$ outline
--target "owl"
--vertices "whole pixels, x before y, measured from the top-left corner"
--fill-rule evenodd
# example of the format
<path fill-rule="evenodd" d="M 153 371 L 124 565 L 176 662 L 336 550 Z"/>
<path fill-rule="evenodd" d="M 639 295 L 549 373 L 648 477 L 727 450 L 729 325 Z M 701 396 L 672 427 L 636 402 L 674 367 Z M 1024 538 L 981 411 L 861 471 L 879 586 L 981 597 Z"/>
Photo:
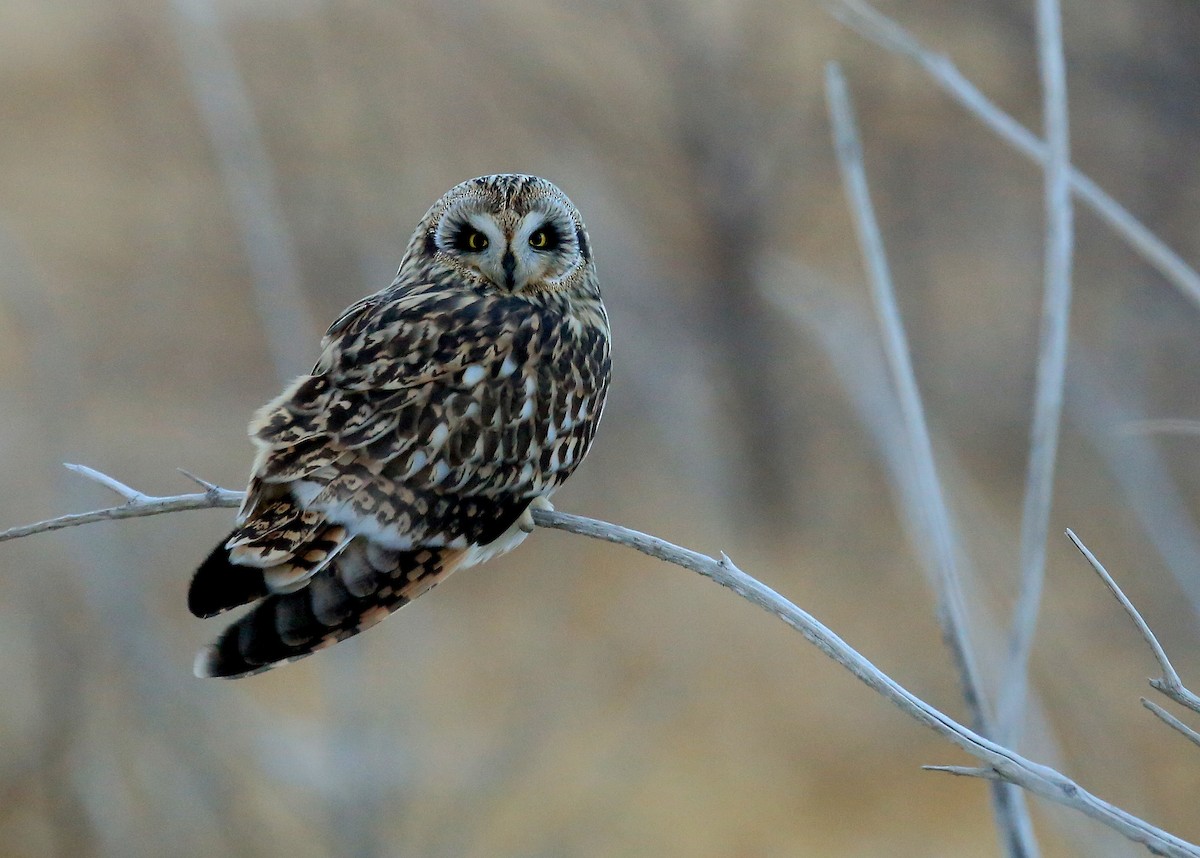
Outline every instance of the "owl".
<path fill-rule="evenodd" d="M 299 377 L 254 416 L 248 431 L 258 451 L 235 528 L 196 571 L 189 590 L 189 609 L 204 618 L 250 602 L 254 605 L 196 657 L 197 676 L 241 677 L 298 659 L 365 630 L 449 576 L 515 548 L 533 528 L 532 510 L 549 507 L 549 496 L 577 467 L 590 447 L 605 402 L 611 367 L 608 317 L 600 295 L 590 241 L 577 209 L 555 185 L 536 176 L 505 174 L 475 178 L 453 188 L 432 206 L 417 226 L 392 285 L 351 305 L 329 328 L 313 373 Z"/>

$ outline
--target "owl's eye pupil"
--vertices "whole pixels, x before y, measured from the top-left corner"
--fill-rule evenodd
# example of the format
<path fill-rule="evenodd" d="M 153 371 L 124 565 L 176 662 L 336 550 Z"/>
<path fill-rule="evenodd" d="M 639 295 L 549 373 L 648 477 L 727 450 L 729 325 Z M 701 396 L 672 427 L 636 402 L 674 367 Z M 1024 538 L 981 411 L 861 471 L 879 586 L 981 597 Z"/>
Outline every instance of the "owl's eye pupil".
<path fill-rule="evenodd" d="M 560 242 L 558 231 L 552 225 L 546 225 L 534 232 L 529 239 L 529 243 L 532 248 L 539 250 L 551 250 L 557 248 Z"/>
<path fill-rule="evenodd" d="M 480 251 L 488 247 L 489 241 L 486 235 L 480 231 L 468 226 L 463 228 L 455 235 L 454 242 L 455 248 L 460 251 Z"/>

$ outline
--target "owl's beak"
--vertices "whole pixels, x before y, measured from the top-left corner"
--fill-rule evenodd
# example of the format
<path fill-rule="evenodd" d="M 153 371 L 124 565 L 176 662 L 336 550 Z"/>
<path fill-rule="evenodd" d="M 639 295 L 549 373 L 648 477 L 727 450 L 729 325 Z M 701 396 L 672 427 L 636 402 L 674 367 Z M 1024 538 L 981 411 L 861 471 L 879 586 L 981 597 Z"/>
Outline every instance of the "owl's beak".
<path fill-rule="evenodd" d="M 502 267 L 505 277 L 505 285 L 511 292 L 515 287 L 515 274 L 516 260 L 511 248 L 507 248 L 502 258 Z"/>

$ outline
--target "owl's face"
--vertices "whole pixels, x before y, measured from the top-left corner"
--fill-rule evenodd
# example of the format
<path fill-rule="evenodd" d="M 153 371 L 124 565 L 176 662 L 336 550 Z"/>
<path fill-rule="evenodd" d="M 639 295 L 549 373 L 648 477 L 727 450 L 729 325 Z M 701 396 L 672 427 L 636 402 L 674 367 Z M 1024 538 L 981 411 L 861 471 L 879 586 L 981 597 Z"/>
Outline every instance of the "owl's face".
<path fill-rule="evenodd" d="M 507 174 L 476 178 L 456 186 L 431 208 L 414 236 L 409 252 L 441 265 L 448 265 L 467 281 L 510 294 L 528 295 L 580 288 L 594 290 L 594 272 L 588 239 L 580 215 L 568 198 L 554 184 L 534 176 Z"/>

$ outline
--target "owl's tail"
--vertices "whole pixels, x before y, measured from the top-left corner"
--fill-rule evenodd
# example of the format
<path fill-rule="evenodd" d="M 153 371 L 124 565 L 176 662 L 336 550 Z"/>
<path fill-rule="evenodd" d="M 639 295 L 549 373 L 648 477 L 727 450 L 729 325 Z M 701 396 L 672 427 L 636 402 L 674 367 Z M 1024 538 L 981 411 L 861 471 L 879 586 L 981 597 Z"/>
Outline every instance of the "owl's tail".
<path fill-rule="evenodd" d="M 385 552 L 361 539 L 356 539 L 295 591 L 268 593 L 260 570 L 229 563 L 225 553 L 226 581 L 237 577 L 246 582 L 242 590 L 227 595 L 245 602 L 264 596 L 250 611 L 231 624 L 212 645 L 198 653 L 194 667 L 196 676 L 234 678 L 255 674 L 298 659 L 364 631 L 440 582 L 461 564 L 465 551 L 432 547 L 405 552 Z M 220 548 L 206 562 L 209 576 L 217 575 L 222 556 Z"/>

